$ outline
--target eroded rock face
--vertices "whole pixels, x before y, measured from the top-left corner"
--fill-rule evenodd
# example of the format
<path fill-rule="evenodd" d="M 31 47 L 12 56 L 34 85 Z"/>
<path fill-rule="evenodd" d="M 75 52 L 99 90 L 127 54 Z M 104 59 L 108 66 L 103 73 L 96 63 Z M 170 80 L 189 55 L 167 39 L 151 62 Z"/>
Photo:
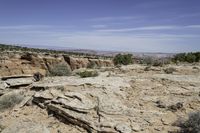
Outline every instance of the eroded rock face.
<path fill-rule="evenodd" d="M 6 57 L 2 57 L 0 60 L 0 77 L 6 76 L 23 75 L 28 75 L 26 74 L 32 75 L 38 72 L 42 74 L 42 75 L 46 75 L 47 72 L 56 65 L 63 64 L 68 68 L 72 70 L 78 69 L 81 68 L 86 68 L 92 62 L 93 64 L 94 62 L 97 67 L 108 66 L 113 66 L 113 62 L 110 60 L 95 59 L 91 59 L 79 57 L 74 57 L 63 55 L 46 55 L 42 54 L 26 53 L 19 53 L 17 54 L 12 55 L 14 54 L 3 55 Z"/>
<path fill-rule="evenodd" d="M 90 61 L 86 58 L 76 58 L 68 56 L 64 56 L 65 61 L 69 64 L 72 70 L 79 69 L 80 68 L 84 68 L 85 67 L 86 68 L 89 62 Z"/>
<path fill-rule="evenodd" d="M 67 56 L 64 56 L 65 60 L 70 66 L 72 70 L 78 69 L 81 68 L 85 68 L 89 66 L 91 64 L 93 64 L 93 67 L 111 67 L 115 65 L 113 64 L 112 60 L 108 60 L 96 59 L 80 58 L 76 58 Z"/>

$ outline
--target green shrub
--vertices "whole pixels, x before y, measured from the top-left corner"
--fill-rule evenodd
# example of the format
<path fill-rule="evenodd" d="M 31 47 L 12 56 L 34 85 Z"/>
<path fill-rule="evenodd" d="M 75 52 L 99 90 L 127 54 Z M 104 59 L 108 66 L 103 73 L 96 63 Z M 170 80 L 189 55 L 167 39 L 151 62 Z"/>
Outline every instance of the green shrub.
<path fill-rule="evenodd" d="M 49 69 L 49 73 L 46 75 L 51 76 L 69 76 L 71 74 L 71 70 L 70 69 L 67 65 L 63 64 L 58 64 L 60 65 L 56 65 Z"/>
<path fill-rule="evenodd" d="M 132 54 L 125 54 L 121 55 L 123 54 L 119 54 L 115 56 L 113 60 L 113 61 L 115 65 L 120 65 L 118 64 L 122 65 L 120 64 L 125 65 L 132 64 L 133 63 Z"/>
<path fill-rule="evenodd" d="M 2 125 L 0 125 L 0 132 L 2 132 L 6 127 Z"/>
<path fill-rule="evenodd" d="M 176 54 L 172 60 L 175 62 L 179 61 L 180 62 L 185 62 L 186 58 L 185 60 L 186 57 L 186 54 L 184 53 L 179 53 L 181 54 Z"/>
<path fill-rule="evenodd" d="M 178 133 L 200 133 L 200 112 L 195 112 L 197 113 L 191 113 L 189 116 L 188 120 L 184 121 L 185 122 L 180 122 L 179 125 L 181 127 L 181 131 Z"/>
<path fill-rule="evenodd" d="M 154 60 L 152 66 L 158 67 L 159 66 L 161 67 L 165 64 L 161 61 L 163 60 Z"/>
<path fill-rule="evenodd" d="M 196 61 L 196 56 L 194 54 L 190 53 L 188 53 L 186 57 L 186 61 L 190 63 L 192 63 Z"/>
<path fill-rule="evenodd" d="M 153 66 L 157 67 L 158 66 L 162 67 L 164 65 L 170 64 L 170 60 L 172 59 L 166 58 L 159 58 L 159 59 L 151 57 L 146 57 L 142 59 L 141 64 L 145 64 L 149 66 Z"/>
<path fill-rule="evenodd" d="M 196 56 L 196 60 L 194 61 L 199 62 L 200 60 L 200 52 L 197 52 L 193 54 Z"/>
<path fill-rule="evenodd" d="M 176 69 L 172 67 L 168 67 L 170 68 L 166 68 L 164 71 L 165 73 L 170 74 L 171 74 L 176 71 Z"/>
<path fill-rule="evenodd" d="M 10 93 L 12 94 L 7 94 L 0 97 L 0 111 L 3 111 L 7 109 L 13 108 L 15 105 L 20 103 L 23 99 L 24 98 L 23 95 L 15 93 Z"/>
<path fill-rule="evenodd" d="M 85 70 L 85 71 L 77 73 L 81 78 L 91 77 L 95 77 L 99 75 L 97 71 L 89 71 Z"/>
<path fill-rule="evenodd" d="M 177 54 L 173 57 L 172 61 L 175 62 L 189 62 L 187 63 L 199 62 L 200 60 L 200 52 L 196 52 L 194 53 L 183 53 Z"/>
<path fill-rule="evenodd" d="M 142 59 L 141 64 L 145 64 L 149 65 L 149 66 L 153 64 L 153 59 L 150 57 L 146 57 Z"/>

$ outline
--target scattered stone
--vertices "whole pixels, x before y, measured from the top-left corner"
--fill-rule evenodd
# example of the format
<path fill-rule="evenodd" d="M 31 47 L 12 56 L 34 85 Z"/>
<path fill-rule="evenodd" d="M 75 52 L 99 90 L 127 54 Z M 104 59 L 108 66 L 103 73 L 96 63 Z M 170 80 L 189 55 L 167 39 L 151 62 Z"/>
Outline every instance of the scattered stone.
<path fill-rule="evenodd" d="M 173 112 L 175 112 L 183 108 L 183 103 L 179 102 L 174 105 L 169 106 L 168 109 L 172 111 Z"/>
<path fill-rule="evenodd" d="M 35 80 L 37 82 L 43 79 L 44 77 L 45 76 L 38 72 L 36 73 L 34 73 L 33 77 Z"/>
<path fill-rule="evenodd" d="M 132 130 L 129 124 L 123 123 L 116 125 L 115 129 L 117 129 L 115 130 L 121 133 L 131 133 L 132 131 Z"/>
<path fill-rule="evenodd" d="M 162 108 L 166 108 L 165 102 L 164 104 L 163 102 L 159 100 L 159 101 L 156 102 L 157 106 L 157 107 Z"/>
<path fill-rule="evenodd" d="M 140 124 L 139 126 L 137 123 L 133 123 L 131 124 L 132 126 L 132 130 L 136 132 L 142 131 L 141 130 Z"/>
<path fill-rule="evenodd" d="M 3 81 L 0 81 L 0 90 L 2 90 L 7 89 L 5 88 L 9 86 Z"/>

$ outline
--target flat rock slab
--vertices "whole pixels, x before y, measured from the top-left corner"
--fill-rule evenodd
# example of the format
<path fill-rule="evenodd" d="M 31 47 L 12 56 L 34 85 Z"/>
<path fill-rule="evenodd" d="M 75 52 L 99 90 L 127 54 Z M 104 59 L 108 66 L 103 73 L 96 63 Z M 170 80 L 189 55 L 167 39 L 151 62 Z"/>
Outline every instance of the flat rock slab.
<path fill-rule="evenodd" d="M 28 85 L 32 84 L 34 82 L 33 79 L 34 78 L 15 78 L 13 79 L 8 79 L 5 81 L 8 86 L 12 87 L 16 87 Z"/>
<path fill-rule="evenodd" d="M 33 75 L 14 75 L 12 76 L 5 76 L 0 78 L 3 80 L 11 79 L 20 78 L 26 78 L 33 77 Z"/>

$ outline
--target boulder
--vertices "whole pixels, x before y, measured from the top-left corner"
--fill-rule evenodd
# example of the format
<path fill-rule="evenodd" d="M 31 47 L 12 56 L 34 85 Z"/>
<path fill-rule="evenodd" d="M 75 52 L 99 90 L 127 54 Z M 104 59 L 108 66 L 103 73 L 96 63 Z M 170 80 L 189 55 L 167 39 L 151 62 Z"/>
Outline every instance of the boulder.
<path fill-rule="evenodd" d="M 115 129 L 119 132 L 122 133 L 131 133 L 132 131 L 132 130 L 129 124 L 123 123 L 119 123 L 121 124 L 116 125 Z M 137 130 L 138 130 L 138 129 L 137 128 Z"/>
<path fill-rule="evenodd" d="M 4 81 L 0 81 L 0 90 L 4 90 L 7 86 L 7 85 Z"/>

